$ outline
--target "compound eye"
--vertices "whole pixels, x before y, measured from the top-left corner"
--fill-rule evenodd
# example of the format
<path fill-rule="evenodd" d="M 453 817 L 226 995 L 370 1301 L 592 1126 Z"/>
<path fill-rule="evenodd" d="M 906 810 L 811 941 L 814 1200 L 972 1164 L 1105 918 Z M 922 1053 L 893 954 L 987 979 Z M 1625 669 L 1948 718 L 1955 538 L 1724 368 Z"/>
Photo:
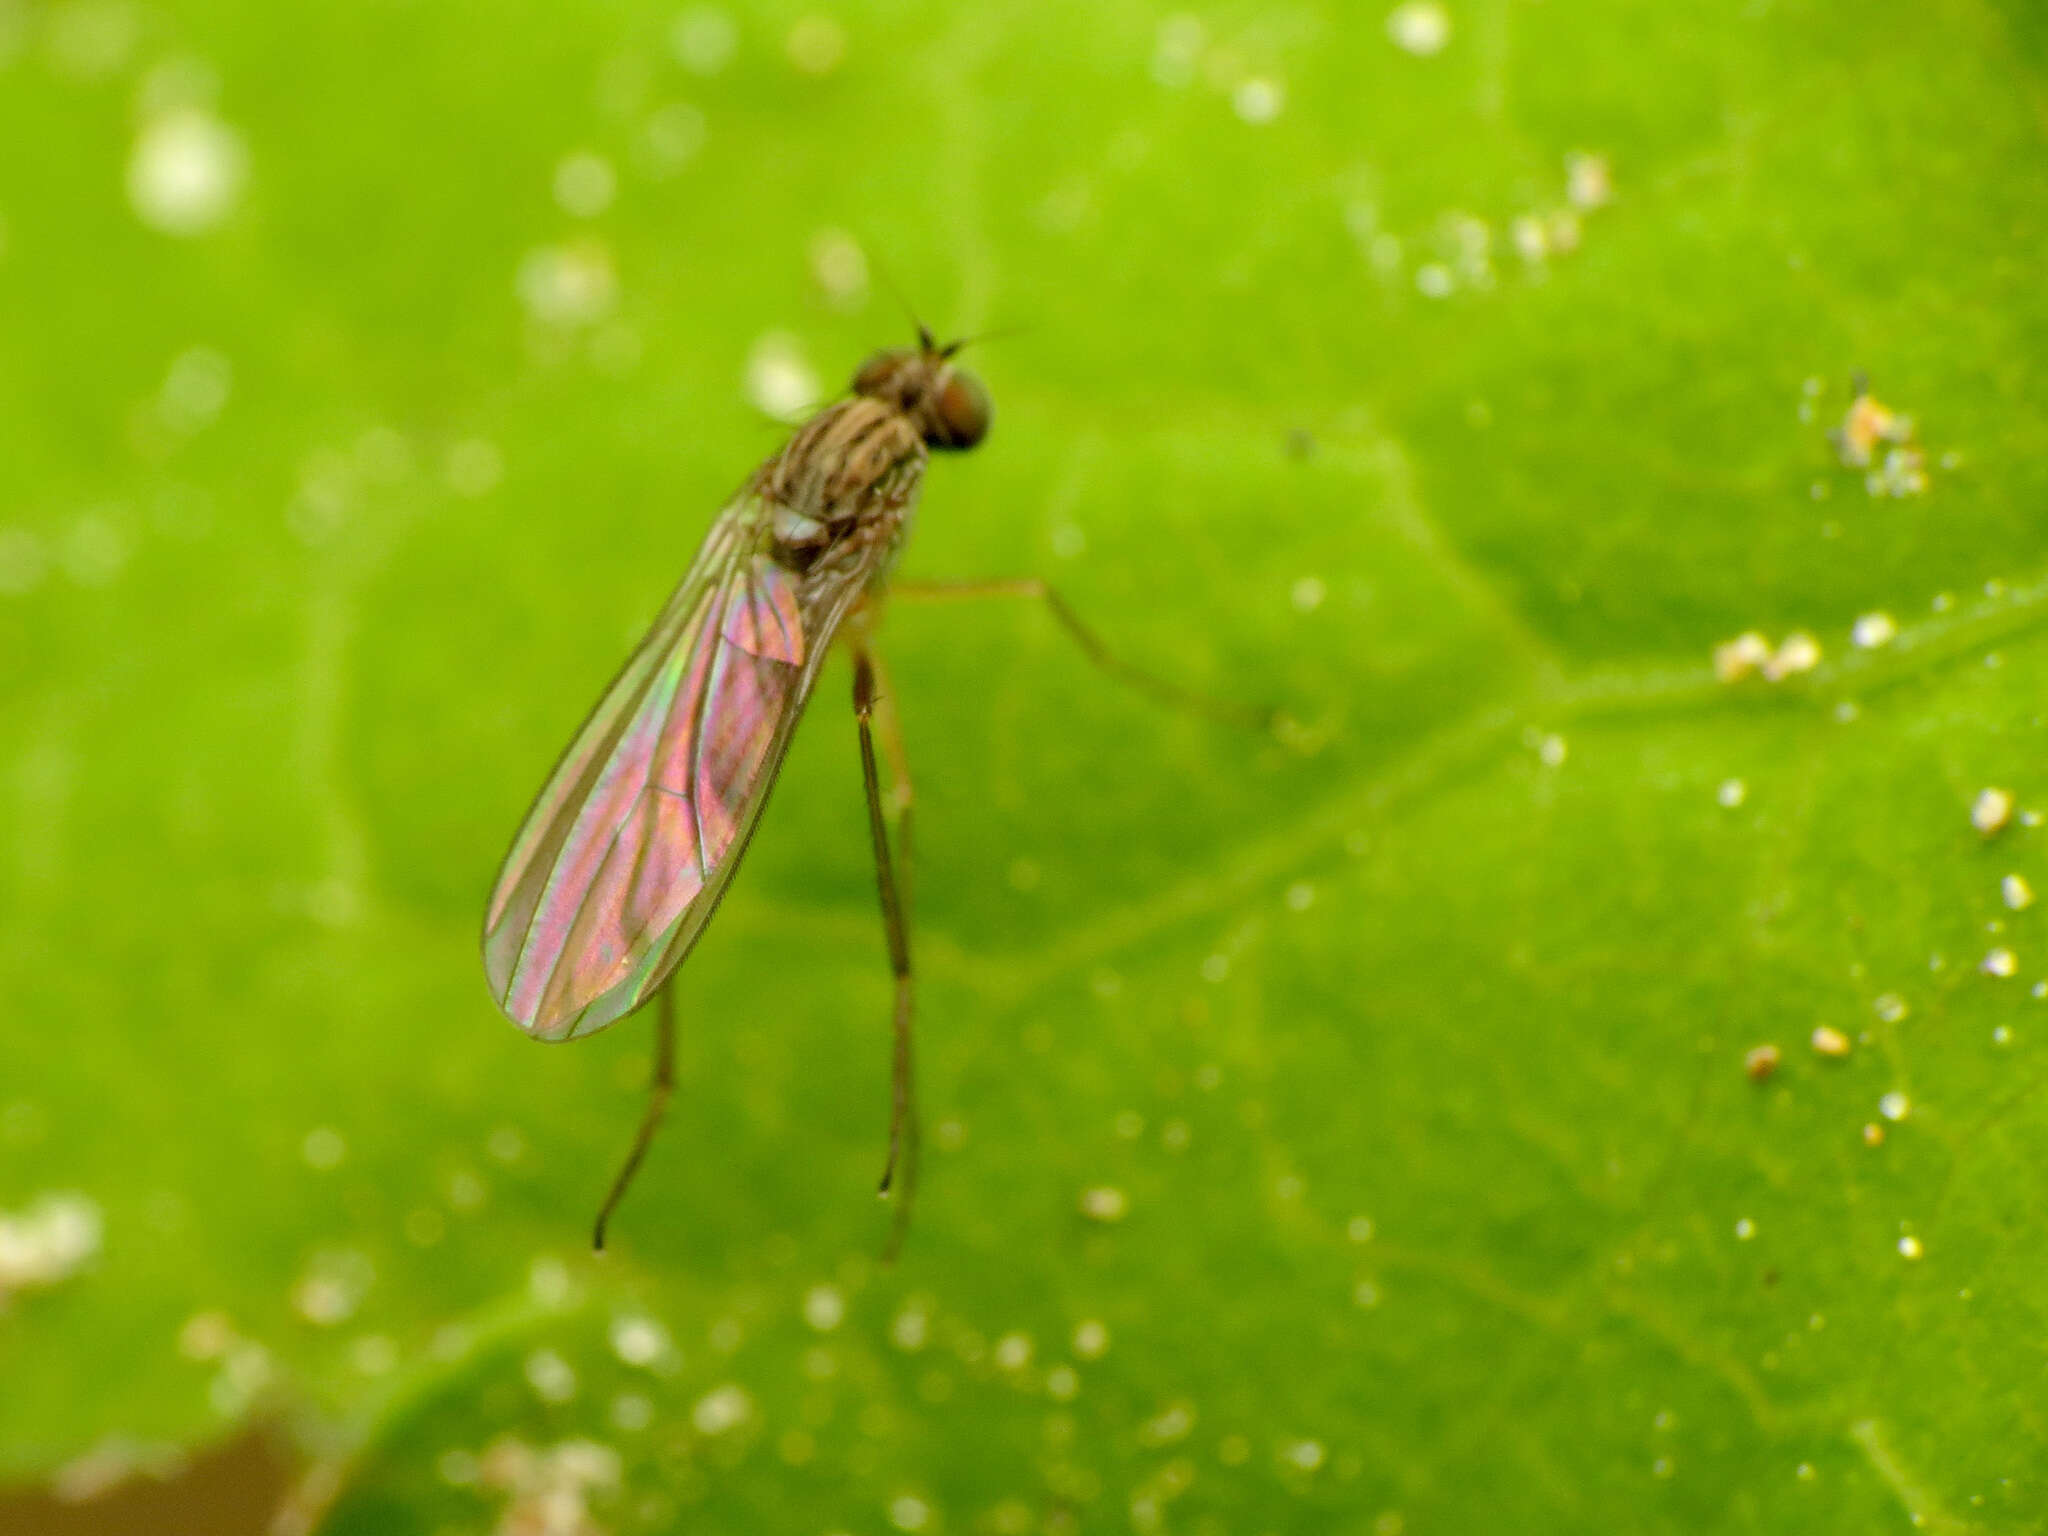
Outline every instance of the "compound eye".
<path fill-rule="evenodd" d="M 985 437 L 991 422 L 992 404 L 986 389 L 974 375 L 959 369 L 947 369 L 932 407 L 935 446 L 959 449 L 972 448 Z"/>

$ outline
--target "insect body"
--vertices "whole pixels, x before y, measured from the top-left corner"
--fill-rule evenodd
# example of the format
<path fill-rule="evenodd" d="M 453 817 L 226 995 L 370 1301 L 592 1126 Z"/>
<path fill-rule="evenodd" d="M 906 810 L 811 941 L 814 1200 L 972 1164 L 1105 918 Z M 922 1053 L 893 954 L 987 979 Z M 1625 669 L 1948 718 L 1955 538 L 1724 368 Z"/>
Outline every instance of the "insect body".
<path fill-rule="evenodd" d="M 507 853 L 486 911 L 483 966 L 498 1006 L 527 1033 L 552 1042 L 585 1036 L 660 997 L 653 1090 L 636 1141 L 597 1218 L 596 1247 L 665 1110 L 674 1068 L 672 990 L 664 985 L 697 941 L 737 868 L 834 637 L 850 643 L 864 785 L 895 991 L 889 1149 L 881 1189 L 901 1188 L 890 1251 L 905 1231 L 916 1170 L 909 929 L 897 871 L 908 863 L 908 776 L 868 643 L 863 608 L 877 602 L 910 527 L 930 451 L 971 449 L 988 433 L 992 408 L 983 387 L 922 329 L 918 347 L 877 353 L 857 373 L 850 398 L 825 408 L 754 474 L 716 519 L 689 571 L 553 771 Z M 1268 717 L 1191 695 L 1122 664 L 1042 582 L 1017 580 L 926 586 L 924 597 L 1037 597 L 1098 666 L 1169 703 L 1249 724 Z M 872 734 L 879 708 L 896 781 L 894 851 Z"/>
<path fill-rule="evenodd" d="M 824 409 L 753 475 L 717 518 L 691 568 L 553 771 L 507 853 L 488 905 L 483 932 L 484 968 L 497 1004 L 520 1028 L 545 1041 L 578 1038 L 617 1020 L 650 999 L 692 949 L 736 870 L 835 633 L 881 586 L 910 528 L 930 449 L 970 449 L 987 433 L 992 407 L 981 384 L 922 332 L 919 347 L 878 353 L 859 370 L 851 397 Z M 915 1133 L 909 1105 L 909 953 L 888 853 L 868 722 L 874 703 L 873 667 L 862 643 L 856 653 L 856 695 L 892 955 L 898 974 L 898 1075 L 889 1165 Z M 668 1094 L 672 1022 L 664 1006 L 653 1103 L 632 1155 L 599 1219 L 596 1238 L 651 1136 Z"/>

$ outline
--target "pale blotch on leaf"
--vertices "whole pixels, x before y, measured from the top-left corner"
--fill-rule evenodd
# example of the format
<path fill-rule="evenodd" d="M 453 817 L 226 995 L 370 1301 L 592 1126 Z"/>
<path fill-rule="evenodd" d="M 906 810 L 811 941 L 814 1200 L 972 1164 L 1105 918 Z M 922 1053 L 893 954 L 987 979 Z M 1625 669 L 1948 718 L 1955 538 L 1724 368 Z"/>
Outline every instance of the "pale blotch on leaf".
<path fill-rule="evenodd" d="M 1080 1360 L 1091 1361 L 1101 1358 L 1107 1351 L 1110 1345 L 1110 1332 L 1106 1324 L 1098 1319 L 1085 1319 L 1076 1325 L 1071 1340 L 1073 1352 Z"/>
<path fill-rule="evenodd" d="M 1813 1030 L 1810 1039 L 1811 1049 L 1818 1055 L 1830 1058 L 1843 1058 L 1850 1054 L 1851 1042 L 1846 1034 L 1830 1026 L 1822 1025 Z"/>
<path fill-rule="evenodd" d="M 1880 465 L 1869 472 L 1865 478 L 1866 492 L 1873 497 L 1898 499 L 1925 494 L 1930 484 L 1924 452 L 1919 447 L 1899 447 L 1887 450 Z"/>
<path fill-rule="evenodd" d="M 234 1342 L 237 1336 L 231 1318 L 220 1310 L 208 1310 L 192 1315 L 180 1329 L 177 1342 L 179 1353 L 187 1359 L 203 1362 L 220 1358 Z"/>
<path fill-rule="evenodd" d="M 1795 675 L 1811 671 L 1818 666 L 1822 658 L 1822 649 L 1816 637 L 1805 631 L 1795 631 L 1788 635 L 1778 648 L 1759 668 L 1767 681 L 1778 682 Z"/>
<path fill-rule="evenodd" d="M 619 1314 L 613 1321 L 610 1330 L 610 1342 L 614 1353 L 623 1364 L 640 1368 L 653 1368 L 673 1358 L 673 1344 L 668 1330 L 659 1320 L 644 1314 Z"/>
<path fill-rule="evenodd" d="M 321 1171 L 329 1171 L 339 1166 L 346 1156 L 346 1141 L 333 1127 L 321 1126 L 307 1132 L 301 1143 L 301 1155 L 309 1167 Z"/>
<path fill-rule="evenodd" d="M 736 1384 L 727 1383 L 716 1388 L 699 1399 L 692 1409 L 691 1420 L 697 1431 L 707 1435 L 724 1434 L 746 1421 L 751 1414 L 753 1406 L 749 1394 Z"/>
<path fill-rule="evenodd" d="M 143 223 L 159 232 L 180 237 L 192 237 L 214 229 L 232 214 L 240 200 L 248 174 L 248 154 L 240 134 L 205 109 L 190 107 L 165 113 L 144 123 L 132 148 L 127 170 L 127 191 L 131 206 Z"/>
<path fill-rule="evenodd" d="M 1414 56 L 1425 57 L 1440 53 L 1449 43 L 1452 33 L 1452 22 L 1448 9 L 1436 0 L 1407 0 L 1388 15 L 1386 26 L 1388 37 L 1396 47 Z"/>
<path fill-rule="evenodd" d="M 543 1402 L 558 1404 L 570 1401 L 575 1397 L 578 1387 L 577 1373 L 565 1358 L 553 1349 L 543 1348 L 530 1352 L 524 1363 L 524 1374 L 531 1388 Z"/>
<path fill-rule="evenodd" d="M 108 1493 L 137 1476 L 150 1476 L 161 1480 L 175 1477 L 185 1466 L 184 1454 L 175 1446 L 147 1444 L 117 1432 L 106 1437 L 85 1452 L 60 1466 L 51 1476 L 48 1489 L 58 1502 L 72 1505 L 88 1503 Z"/>
<path fill-rule="evenodd" d="M 276 1375 L 275 1362 L 267 1349 L 251 1341 L 238 1341 L 228 1352 L 208 1386 L 208 1402 L 222 1417 L 235 1418 L 245 1413 L 258 1396 L 270 1386 Z"/>
<path fill-rule="evenodd" d="M 702 110 L 687 102 L 671 102 L 653 111 L 643 123 L 636 144 L 636 163 L 643 172 L 658 181 L 679 173 L 702 149 L 708 127 Z"/>
<path fill-rule="evenodd" d="M 907 1352 L 915 1352 L 925 1347 L 929 1337 L 929 1314 L 923 1307 L 907 1305 L 894 1316 L 890 1329 L 891 1342 L 898 1348 Z"/>
<path fill-rule="evenodd" d="M 87 512 L 79 516 L 59 539 L 56 552 L 58 563 L 66 575 L 79 586 L 93 589 L 107 587 L 120 575 L 130 556 L 129 538 L 115 515 L 121 509 L 110 507 Z"/>
<path fill-rule="evenodd" d="M 292 1291 L 293 1308 L 306 1321 L 318 1327 L 333 1327 L 353 1316 L 376 1276 L 369 1257 L 357 1249 L 327 1249 L 315 1254 Z"/>
<path fill-rule="evenodd" d="M 1263 125 L 1276 119 L 1284 108 L 1286 99 L 1285 87 L 1279 80 L 1264 76 L 1252 76 L 1240 82 L 1232 93 L 1233 110 L 1241 120 L 1254 125 Z"/>
<path fill-rule="evenodd" d="M 532 1300 L 540 1307 L 551 1310 L 558 1310 L 568 1305 L 574 1293 L 574 1282 L 567 1267 L 560 1259 L 544 1255 L 534 1259 L 529 1268 L 528 1289 Z"/>
<path fill-rule="evenodd" d="M 187 435 L 197 432 L 215 420 L 227 404 L 232 389 L 232 365 L 219 350 L 196 345 L 174 357 L 158 394 L 157 411 L 164 424 L 176 432 Z"/>
<path fill-rule="evenodd" d="M 609 314 L 616 300 L 617 284 L 611 255 L 605 244 L 591 238 L 570 243 L 536 248 L 522 259 L 516 278 L 516 290 L 530 317 L 543 325 L 568 330 L 592 324 Z"/>
<path fill-rule="evenodd" d="M 738 29 L 731 16 L 719 7 L 708 5 L 692 5 L 676 16 L 670 32 L 670 42 L 673 53 L 684 68 L 701 75 L 716 74 L 725 68 L 735 54 L 738 44 Z"/>
<path fill-rule="evenodd" d="M 562 158 L 553 176 L 553 193 L 558 206 L 572 217 L 590 219 L 601 215 L 612 205 L 617 189 L 617 176 L 609 160 L 593 152 L 579 151 Z"/>
<path fill-rule="evenodd" d="M 1090 1220 L 1104 1224 L 1120 1223 L 1127 1215 L 1129 1207 L 1128 1198 L 1123 1190 L 1114 1186 L 1100 1185 L 1085 1189 L 1079 1201 L 1081 1213 Z"/>
<path fill-rule="evenodd" d="M 821 1283 L 810 1288 L 803 1297 L 802 1310 L 806 1323 L 817 1332 L 829 1332 L 839 1327 L 845 1316 L 845 1303 L 841 1293 L 836 1287 Z"/>
<path fill-rule="evenodd" d="M 1866 468 L 1872 465 L 1878 449 L 1886 445 L 1898 447 L 1911 443 L 1916 431 L 1916 422 L 1912 416 L 1895 411 L 1878 400 L 1865 385 L 1856 390 L 1840 425 L 1828 434 L 1842 465 L 1849 468 Z"/>
<path fill-rule="evenodd" d="M 796 421 L 811 411 L 822 396 L 820 378 L 805 357 L 800 340 L 787 331 L 769 331 L 758 338 L 750 350 L 745 367 L 744 393 L 752 407 L 779 421 Z"/>
<path fill-rule="evenodd" d="M 1599 208 L 1612 201 L 1613 191 L 1610 166 L 1604 155 L 1586 153 L 1574 153 L 1566 156 L 1566 197 L 1573 207 L 1583 212 Z"/>
<path fill-rule="evenodd" d="M 1769 640 L 1760 632 L 1752 630 L 1745 632 L 1715 648 L 1713 655 L 1714 669 L 1717 679 L 1724 683 L 1733 683 L 1762 667 L 1772 654 Z"/>
<path fill-rule="evenodd" d="M 812 276 L 829 303 L 840 309 L 854 309 L 866 300 L 869 281 L 868 262 L 863 248 L 851 234 L 841 228 L 820 229 L 812 238 L 808 252 Z"/>
<path fill-rule="evenodd" d="M 1197 1419 L 1193 1405 L 1185 1401 L 1178 1401 L 1168 1405 L 1151 1418 L 1140 1424 L 1138 1431 L 1139 1444 L 1148 1448 L 1156 1448 L 1183 1440 L 1192 1430 Z"/>
<path fill-rule="evenodd" d="M 19 1213 L 0 1213 L 0 1305 L 13 1292 L 52 1287 L 76 1274 L 100 1253 L 104 1224 L 99 1206 L 83 1194 L 61 1193 L 42 1196 Z"/>
<path fill-rule="evenodd" d="M 844 61 L 847 49 L 847 39 L 843 27 L 828 14 L 813 13 L 800 18 L 792 25 L 785 42 L 785 52 L 792 66 L 800 73 L 814 77 L 823 77 L 836 71 Z"/>
<path fill-rule="evenodd" d="M 932 1512 L 929 1503 L 921 1497 L 908 1493 L 900 1494 L 891 1500 L 889 1507 L 889 1520 L 896 1529 L 907 1532 L 917 1532 L 926 1529 L 931 1522 Z"/>
<path fill-rule="evenodd" d="M 1425 297 L 1435 299 L 1447 298 L 1454 289 L 1455 281 L 1451 268 L 1445 264 L 1432 262 L 1418 267 L 1415 276 L 1415 284 L 1418 292 Z"/>
<path fill-rule="evenodd" d="M 1186 13 L 1177 13 L 1164 19 L 1158 28 L 1151 65 L 1151 74 L 1156 83 L 1172 89 L 1186 88 L 1194 82 L 1206 41 L 1206 29 L 1200 18 Z"/>
<path fill-rule="evenodd" d="M 1313 1472 L 1321 1468 L 1326 1458 L 1326 1449 L 1320 1441 L 1312 1439 L 1301 1439 L 1285 1443 L 1280 1450 L 1280 1459 L 1285 1465 L 1302 1472 Z"/>
<path fill-rule="evenodd" d="M 1973 827 L 1983 836 L 1988 838 L 2002 831 L 2010 821 L 2014 807 L 2014 798 L 2010 791 L 1993 785 L 1980 790 L 1972 804 L 1970 818 Z"/>

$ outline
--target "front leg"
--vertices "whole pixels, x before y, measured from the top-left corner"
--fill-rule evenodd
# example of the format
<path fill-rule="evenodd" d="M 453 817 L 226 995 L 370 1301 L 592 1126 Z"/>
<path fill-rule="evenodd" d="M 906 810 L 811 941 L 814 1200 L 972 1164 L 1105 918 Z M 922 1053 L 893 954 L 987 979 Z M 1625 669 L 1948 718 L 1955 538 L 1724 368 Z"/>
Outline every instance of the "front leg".
<path fill-rule="evenodd" d="M 890 589 L 892 597 L 928 601 L 953 601 L 977 598 L 1025 598 L 1040 601 L 1093 664 L 1114 678 L 1172 708 L 1189 711 L 1234 726 L 1270 732 L 1280 724 L 1280 712 L 1198 694 L 1123 661 L 1079 617 L 1055 589 L 1041 579 L 1028 577 L 981 581 L 895 582 Z"/>

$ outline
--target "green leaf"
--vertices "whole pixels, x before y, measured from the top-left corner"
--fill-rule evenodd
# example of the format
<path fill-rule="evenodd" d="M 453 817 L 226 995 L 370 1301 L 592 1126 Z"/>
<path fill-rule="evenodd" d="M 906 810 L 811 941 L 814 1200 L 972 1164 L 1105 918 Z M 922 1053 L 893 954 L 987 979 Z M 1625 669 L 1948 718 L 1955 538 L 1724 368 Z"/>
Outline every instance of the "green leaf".
<path fill-rule="evenodd" d="M 1376 7 L 501 6 L 181 6 L 0 9 L 0 1119 L 0 1479 L 71 1490 L 278 1422 L 292 1437 L 302 1527 L 484 1532 L 550 1487 L 606 1530 L 1244 1531 L 2020 1529 L 2041 1509 L 2045 921 L 2041 918 L 2048 425 L 2032 381 L 2048 335 L 2047 31 L 2032 8 L 1764 1 L 1738 8 L 1483 0 Z M 749 358 L 791 347 L 817 398 L 909 328 L 892 291 L 968 350 L 998 409 L 987 444 L 933 466 L 906 577 L 1045 575 L 1131 661 L 1209 694 L 1287 709 L 1271 739 L 1159 709 L 1098 673 L 1033 604 L 895 606 L 882 636 L 914 766 L 924 1187 L 904 1257 L 880 1267 L 888 992 L 842 667 L 830 670 L 722 917 L 681 975 L 677 1103 L 600 1259 L 584 1235 L 640 1115 L 650 1042 L 638 1020 L 570 1049 L 533 1045 L 495 1016 L 475 956 L 482 896 L 527 799 L 733 489 L 782 435 L 749 400 Z M 1897 421 L 1866 472 L 1837 452 L 1858 369 Z M 1718 645 L 1810 634 L 1817 666 L 1718 678 Z M 2003 826 L 1972 822 L 1986 788 L 2015 797 Z"/>

